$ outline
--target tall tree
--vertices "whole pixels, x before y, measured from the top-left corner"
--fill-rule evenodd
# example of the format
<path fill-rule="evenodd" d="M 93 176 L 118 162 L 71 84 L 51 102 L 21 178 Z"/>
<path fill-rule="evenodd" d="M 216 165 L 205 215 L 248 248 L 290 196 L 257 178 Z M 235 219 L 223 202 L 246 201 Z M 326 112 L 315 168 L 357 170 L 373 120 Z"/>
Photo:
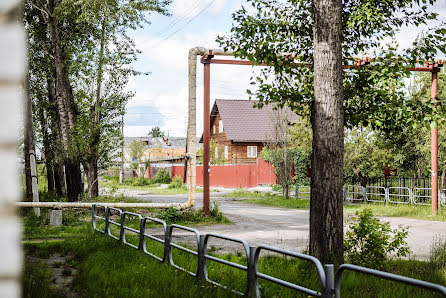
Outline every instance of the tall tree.
<path fill-rule="evenodd" d="M 149 130 L 148 136 L 155 137 L 165 137 L 165 132 L 161 130 L 162 129 L 158 126 L 153 127 L 150 131 Z"/>
<path fill-rule="evenodd" d="M 64 0 L 62 4 L 64 8 L 78 7 L 81 12 L 77 17 L 80 21 L 88 24 L 91 42 L 81 53 L 80 58 L 75 64 L 81 75 L 73 80 L 75 94 L 80 102 L 82 122 L 80 131 L 88 131 L 87 144 L 81 144 L 82 160 L 87 176 L 89 197 L 94 197 L 98 195 L 98 167 L 107 162 L 110 156 L 108 149 L 117 146 L 121 118 L 126 102 L 134 93 L 123 91 L 131 75 L 140 74 L 132 68 L 131 63 L 136 60 L 138 52 L 133 41 L 128 35 L 128 31 L 142 26 L 149 23 L 148 18 L 153 12 L 167 15 L 167 7 L 170 2 L 169 0 L 160 1 L 154 0 L 135 1 L 125 0 Z"/>
<path fill-rule="evenodd" d="M 412 121 L 424 119 L 436 109 L 430 100 L 425 105 L 410 99 L 404 91 L 404 78 L 411 74 L 404 67 L 417 65 L 420 60 L 432 60 L 438 50 L 445 50 L 445 29 L 441 27 L 432 29 L 421 44 L 418 40 L 408 49 L 398 52 L 393 44 L 382 46 L 384 39 L 391 39 L 402 26 L 424 24 L 436 18 L 437 14 L 429 12 L 426 1 L 418 0 L 353 1 L 265 0 L 248 0 L 255 10 L 240 9 L 232 15 L 235 23 L 229 35 L 217 38 L 221 46 L 234 51 L 237 57 L 248 59 L 255 64 L 265 63 L 272 66 L 262 68 L 260 74 L 254 75 L 252 83 L 258 88 L 255 92 L 248 91 L 259 100 L 258 107 L 271 102 L 276 102 L 280 105 L 288 105 L 293 111 L 311 119 L 313 138 L 310 250 L 314 254 L 326 261 L 342 261 L 342 184 L 343 124 L 352 127 L 360 124 L 391 133 Z M 376 56 L 370 62 L 371 67 L 358 67 L 353 56 L 365 54 Z M 347 67 L 342 78 L 342 64 Z M 301 67 L 296 67 L 296 63 L 300 63 Z M 345 89 L 342 95 L 342 83 Z"/>
<path fill-rule="evenodd" d="M 343 220 L 338 220 L 343 218 L 343 146 L 344 128 L 342 50 L 342 2 L 337 0 L 313 0 L 313 15 L 314 23 L 313 27 L 314 67 L 314 100 L 311 121 L 313 132 L 313 147 L 311 164 L 312 168 L 310 212 L 310 252 L 324 262 L 334 261 L 338 264 L 343 263 Z"/>

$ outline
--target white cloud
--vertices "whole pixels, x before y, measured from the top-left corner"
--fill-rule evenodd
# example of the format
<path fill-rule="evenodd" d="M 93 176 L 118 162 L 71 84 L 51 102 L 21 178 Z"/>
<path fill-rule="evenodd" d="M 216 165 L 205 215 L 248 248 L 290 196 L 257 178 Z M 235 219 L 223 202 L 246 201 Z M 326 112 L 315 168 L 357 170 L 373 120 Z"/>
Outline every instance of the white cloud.
<path fill-rule="evenodd" d="M 197 46 L 202 46 L 206 48 L 217 48 L 218 44 L 214 41 L 221 32 L 209 30 L 199 34 L 188 33 L 175 39 L 163 41 L 159 40 L 149 43 L 138 37 L 135 38 L 136 46 L 143 51 L 140 60 L 149 62 L 154 72 L 148 77 L 132 80 L 130 85 L 136 93 L 135 99 L 130 102 L 128 106 L 138 106 L 142 105 L 153 107 L 163 115 L 163 121 L 159 125 L 165 132 L 169 131 L 170 135 L 179 136 L 185 136 L 185 118 L 187 114 L 188 92 L 188 53 L 190 48 Z M 211 65 L 211 107 L 215 98 L 232 99 L 247 99 L 246 90 L 249 86 L 249 81 L 252 71 L 252 67 L 246 66 L 220 65 Z M 197 58 L 197 135 L 201 135 L 203 119 L 203 67 Z M 134 127 L 127 132 L 132 134 L 142 131 L 147 131 L 151 127 L 139 130 Z M 153 44 L 158 44 L 154 48 Z"/>
<path fill-rule="evenodd" d="M 198 0 L 194 1 L 186 0 L 175 0 L 172 5 L 172 11 L 174 16 L 176 16 L 187 19 L 193 18 L 195 16 L 206 7 L 209 6 L 203 13 L 210 13 L 216 15 L 222 12 L 225 6 L 226 2 L 225 0 Z"/>

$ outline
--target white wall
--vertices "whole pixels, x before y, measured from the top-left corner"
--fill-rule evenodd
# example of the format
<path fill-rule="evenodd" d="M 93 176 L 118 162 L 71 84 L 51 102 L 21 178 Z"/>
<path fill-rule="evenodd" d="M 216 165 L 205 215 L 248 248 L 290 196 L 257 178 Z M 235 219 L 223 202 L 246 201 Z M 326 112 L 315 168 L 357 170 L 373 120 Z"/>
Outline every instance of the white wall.
<path fill-rule="evenodd" d="M 19 185 L 19 172 L 17 164 L 18 156 L 18 144 L 22 111 L 23 96 L 21 89 L 25 73 L 25 37 L 20 18 L 22 2 L 18 0 L 0 0 L 0 7 L 0 136 L 0 191 L 0 297 L 20 297 L 20 285 L 19 281 L 22 263 L 21 224 L 17 214 L 15 203 L 20 198 Z"/>

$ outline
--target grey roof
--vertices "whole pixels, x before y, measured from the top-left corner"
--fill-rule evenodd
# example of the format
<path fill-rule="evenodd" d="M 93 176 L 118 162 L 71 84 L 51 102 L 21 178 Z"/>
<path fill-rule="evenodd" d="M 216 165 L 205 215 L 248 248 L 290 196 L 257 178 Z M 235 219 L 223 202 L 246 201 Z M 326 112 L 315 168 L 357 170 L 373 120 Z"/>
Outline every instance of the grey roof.
<path fill-rule="evenodd" d="M 236 142 L 264 142 L 269 140 L 272 135 L 273 123 L 273 111 L 274 105 L 272 104 L 265 105 L 261 108 L 255 108 L 253 105 L 259 101 L 253 100 L 228 100 L 216 99 L 211 112 L 210 125 L 211 129 L 218 111 L 220 113 L 227 139 Z M 293 122 L 297 119 L 297 115 L 292 113 L 289 120 Z"/>
<path fill-rule="evenodd" d="M 164 137 L 166 138 L 158 137 L 126 137 L 124 138 L 125 146 L 126 146 L 134 140 L 146 142 L 149 146 L 157 148 L 185 148 L 186 146 L 186 138 L 184 137 Z"/>

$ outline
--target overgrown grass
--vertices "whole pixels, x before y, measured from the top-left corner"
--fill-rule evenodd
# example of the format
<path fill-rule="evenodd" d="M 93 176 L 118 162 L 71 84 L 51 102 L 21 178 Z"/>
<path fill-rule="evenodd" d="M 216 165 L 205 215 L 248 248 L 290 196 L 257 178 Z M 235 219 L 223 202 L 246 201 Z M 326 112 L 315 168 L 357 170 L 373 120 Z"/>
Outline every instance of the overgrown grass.
<path fill-rule="evenodd" d="M 48 227 L 45 220 L 32 216 L 32 209 L 23 210 L 26 239 L 45 238 L 67 238 L 63 240 L 43 241 L 28 241 L 24 242 L 25 254 L 44 259 L 49 258 L 55 252 L 65 255 L 71 253 L 75 255 L 70 265 L 80 271 L 75 277 L 72 290 L 84 297 L 94 297 L 111 296 L 116 297 L 139 296 L 182 297 L 232 297 L 233 293 L 207 283 L 203 284 L 188 274 L 160 263 L 149 256 L 129 247 L 120 245 L 117 241 L 99 233 L 92 233 L 89 210 L 64 210 L 64 227 Z M 342 280 L 342 295 L 349 297 L 434 297 L 433 293 L 355 273 L 347 273 Z M 313 267 L 307 262 L 279 256 L 262 254 L 259 263 L 259 271 L 284 280 L 320 291 L 317 275 Z M 438 241 L 434 257 L 429 261 L 403 260 L 386 261 L 383 268 L 387 271 L 440 284 L 446 285 L 446 248 L 445 241 Z M 22 281 L 25 297 L 52 297 L 61 296 L 52 288 L 50 272 L 36 264 L 25 267 Z M 242 271 L 208 260 L 208 268 L 209 278 L 243 293 L 246 286 L 246 272 Z M 193 222 L 202 220 L 198 210 L 188 214 L 169 209 L 160 212 L 157 216 L 167 221 L 189 225 Z M 260 279 L 260 294 L 265 297 L 309 297 Z M 192 272 L 196 272 L 197 260 L 194 256 L 173 248 L 172 253 L 174 262 Z M 233 254 L 220 255 L 219 257 L 246 266 L 246 258 L 235 249 Z M 152 253 L 162 257 L 163 245 L 147 239 L 146 248 Z M 125 239 L 134 244 L 138 244 L 138 236 L 127 233 Z M 196 245 L 183 243 L 174 237 L 173 241 L 196 251 Z M 219 250 L 210 243 L 209 253 L 215 255 L 212 251 Z M 138 224 L 136 220 L 129 220 L 128 225 L 134 227 Z M 214 217 L 219 218 L 219 209 L 214 207 L 212 212 L 216 213 Z"/>
<path fill-rule="evenodd" d="M 46 259 L 50 253 L 59 252 L 64 255 L 71 251 L 75 256 L 73 264 L 80 272 L 73 282 L 73 290 L 85 297 L 99 297 L 106 296 L 121 297 L 136 296 L 179 297 L 231 297 L 235 294 L 207 283 L 203 284 L 188 274 L 172 267 L 166 266 L 137 250 L 120 245 L 117 241 L 102 234 L 85 231 L 84 237 L 49 243 L 30 243 L 25 245 L 25 253 Z M 342 295 L 349 297 L 438 297 L 431 292 L 355 273 L 346 273 L 342 279 Z M 259 262 L 259 271 L 284 280 L 320 291 L 317 275 L 311 264 L 304 261 L 272 255 L 263 255 Z M 445 285 L 444 267 L 440 269 L 429 261 L 403 260 L 387 261 L 385 269 L 390 272 Z M 230 288 L 243 292 L 246 286 L 246 272 L 234 269 L 208 260 L 208 277 Z M 262 297 L 309 297 L 260 279 L 260 289 Z M 175 263 L 195 272 L 196 257 L 174 249 L 173 256 Z M 28 274 L 23 280 L 27 282 L 29 291 L 36 291 L 48 286 L 47 282 L 39 283 L 31 280 L 43 278 L 40 272 L 30 273 L 24 272 Z M 240 254 L 219 255 L 219 257 L 246 266 L 246 258 Z M 163 247 L 148 247 L 150 252 L 160 254 Z"/>

